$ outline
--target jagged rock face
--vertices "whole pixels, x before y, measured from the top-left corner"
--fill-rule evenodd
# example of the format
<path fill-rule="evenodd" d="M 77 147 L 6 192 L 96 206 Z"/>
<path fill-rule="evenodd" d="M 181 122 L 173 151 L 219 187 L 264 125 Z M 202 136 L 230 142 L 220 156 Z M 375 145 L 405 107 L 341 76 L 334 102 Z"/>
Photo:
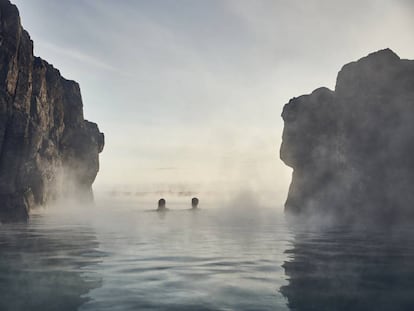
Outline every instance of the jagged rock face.
<path fill-rule="evenodd" d="M 317 89 L 311 94 L 292 99 L 285 105 L 282 115 L 285 124 L 280 155 L 282 160 L 293 169 L 292 181 L 285 206 L 285 210 L 294 214 L 309 215 L 316 214 L 333 216 L 337 219 L 350 221 L 363 220 L 380 220 L 388 222 L 398 222 L 402 220 L 414 219 L 414 61 L 401 59 L 391 50 L 387 49 L 373 53 L 358 61 L 345 65 L 338 74 L 335 92 L 325 88 Z"/>
<path fill-rule="evenodd" d="M 96 124 L 84 120 L 82 102 L 79 85 L 75 82 L 64 79 L 57 69 L 40 58 L 33 56 L 33 44 L 28 33 L 21 27 L 18 9 L 7 0 L 0 0 L 0 222 L 21 220 L 27 219 L 30 210 L 37 206 L 46 204 L 62 195 L 67 195 L 76 190 L 82 198 L 92 199 L 92 184 L 99 169 L 98 154 L 102 151 L 104 144 L 104 135 L 100 133 Z"/>

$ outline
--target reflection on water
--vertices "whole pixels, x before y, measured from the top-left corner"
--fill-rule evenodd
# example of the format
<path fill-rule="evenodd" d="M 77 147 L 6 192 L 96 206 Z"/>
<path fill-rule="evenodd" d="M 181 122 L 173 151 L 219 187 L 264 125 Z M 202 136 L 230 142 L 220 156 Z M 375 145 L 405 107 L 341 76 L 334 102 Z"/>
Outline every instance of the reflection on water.
<path fill-rule="evenodd" d="M 285 252 L 291 257 L 284 264 L 285 271 L 290 283 L 280 289 L 288 301 L 289 307 L 293 310 L 383 310 L 414 310 L 414 230 L 406 228 L 392 231 L 374 230 L 328 230 L 318 231 L 296 230 L 293 248 Z"/>
<path fill-rule="evenodd" d="M 85 296 L 91 289 L 101 285 L 99 278 L 92 274 L 88 275 L 82 272 L 82 268 L 98 263 L 101 255 L 96 249 L 98 244 L 92 231 L 81 225 L 70 225 L 51 222 L 49 218 L 46 223 L 41 217 L 35 216 L 29 224 L 0 225 L 0 310 L 16 311 L 21 310 L 75 310 L 89 299 Z"/>
<path fill-rule="evenodd" d="M 203 209 L 195 212 L 187 210 L 172 210 L 165 213 L 146 212 L 133 206 L 117 206 L 109 208 L 97 208 L 95 213 L 76 212 L 72 215 L 44 215 L 35 217 L 29 224 L 0 226 L 0 310 L 211 310 L 288 310 L 285 299 L 278 290 L 283 285 L 287 284 L 282 266 L 287 257 L 284 253 L 289 241 L 283 217 L 278 211 L 254 208 L 250 210 Z"/>
<path fill-rule="evenodd" d="M 107 221 L 95 224 L 97 235 L 100 242 L 100 250 L 108 254 L 97 267 L 103 279 L 102 286 L 91 291 L 89 295 L 92 299 L 83 305 L 81 310 L 272 310 L 287 310 L 286 301 L 277 289 L 286 282 L 282 266 L 286 256 L 283 251 L 287 245 L 284 222 L 279 212 L 254 209 L 250 212 L 244 211 L 217 209 L 204 209 L 199 211 L 171 210 L 165 213 L 158 213 L 126 210 L 112 215 L 110 221 L 112 226 L 106 225 Z"/>
<path fill-rule="evenodd" d="M 414 235 L 412 229 L 389 232 L 334 230 L 314 231 L 287 225 L 282 214 L 271 209 L 250 208 L 238 209 L 203 209 L 196 212 L 174 209 L 164 213 L 146 212 L 133 206 L 112 206 L 107 208 L 100 207 L 89 211 L 83 209 L 72 213 L 37 215 L 27 224 L 0 226 L 0 310 L 64 310 L 123 310 L 238 310 L 301 310 L 414 310 Z"/>

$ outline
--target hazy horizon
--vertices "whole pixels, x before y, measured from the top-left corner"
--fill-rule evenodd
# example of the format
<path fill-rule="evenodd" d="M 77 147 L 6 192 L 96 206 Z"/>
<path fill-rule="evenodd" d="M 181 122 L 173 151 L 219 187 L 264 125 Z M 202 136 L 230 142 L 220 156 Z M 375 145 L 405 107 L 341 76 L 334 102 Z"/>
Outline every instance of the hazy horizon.
<path fill-rule="evenodd" d="M 210 191 L 234 192 L 247 190 L 265 195 L 281 203 L 286 199 L 291 170 L 278 159 L 283 123 L 280 116 L 283 106 L 290 98 L 311 92 L 322 85 L 334 89 L 337 73 L 343 65 L 377 50 L 389 47 L 402 58 L 414 58 L 414 39 L 411 31 L 414 27 L 414 4 L 409 1 L 350 1 L 346 2 L 302 1 L 108 1 L 85 1 L 55 2 L 44 0 L 32 1 L 14 0 L 20 11 L 23 26 L 33 38 L 35 54 L 57 67 L 65 78 L 77 81 L 81 88 L 86 119 L 96 122 L 105 134 L 106 146 L 100 157 L 101 168 L 94 185 L 96 192 L 116 190 L 135 191 Z"/>

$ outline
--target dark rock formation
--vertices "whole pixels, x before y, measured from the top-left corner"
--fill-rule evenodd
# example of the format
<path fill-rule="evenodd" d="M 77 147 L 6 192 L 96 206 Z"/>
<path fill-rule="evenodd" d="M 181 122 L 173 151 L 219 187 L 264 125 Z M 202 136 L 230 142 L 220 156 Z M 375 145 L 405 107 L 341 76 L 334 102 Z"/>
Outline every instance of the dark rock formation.
<path fill-rule="evenodd" d="M 285 209 L 293 214 L 310 215 L 315 214 L 332 216 L 337 219 L 353 221 L 357 218 L 364 220 L 383 220 L 390 222 L 414 219 L 414 61 L 401 59 L 388 48 L 371 54 L 355 62 L 345 65 L 338 75 L 335 92 L 324 88 L 317 89 L 311 94 L 292 99 L 285 106 L 282 114 L 285 124 L 280 155 L 282 160 L 294 170 Z"/>
<path fill-rule="evenodd" d="M 26 219 L 31 208 L 50 202 L 64 194 L 69 194 L 75 191 L 88 200 L 92 199 L 92 185 L 99 168 L 98 153 L 102 151 L 105 137 L 100 133 L 96 124 L 83 120 L 83 106 L 79 86 L 76 82 L 64 79 L 57 69 L 40 58 L 33 56 L 33 44 L 27 32 L 21 27 L 18 9 L 7 0 L 0 0 L 0 222 Z"/>

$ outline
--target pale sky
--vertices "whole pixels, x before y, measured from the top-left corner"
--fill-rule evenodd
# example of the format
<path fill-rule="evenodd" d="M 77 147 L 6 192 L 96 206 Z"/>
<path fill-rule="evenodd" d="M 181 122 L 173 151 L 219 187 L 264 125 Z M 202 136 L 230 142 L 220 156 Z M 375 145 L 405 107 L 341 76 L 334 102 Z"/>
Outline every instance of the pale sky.
<path fill-rule="evenodd" d="M 356 60 L 374 51 L 389 47 L 403 58 L 414 59 L 414 1 L 406 0 L 299 1 L 293 0 L 148 0 L 144 1 L 132 0 L 11 0 L 19 7 L 23 25 L 34 41 L 35 53 L 59 69 L 64 77 L 80 82 L 86 118 L 97 123 L 106 136 L 106 145 L 101 157 L 101 169 L 94 186 L 95 190 L 127 189 L 134 191 L 177 189 L 192 191 L 236 189 L 250 189 L 284 203 L 291 172 L 279 159 L 279 148 L 283 125 L 280 115 L 284 104 L 292 97 L 308 93 L 320 86 L 334 88 L 337 73 L 345 63 Z"/>

